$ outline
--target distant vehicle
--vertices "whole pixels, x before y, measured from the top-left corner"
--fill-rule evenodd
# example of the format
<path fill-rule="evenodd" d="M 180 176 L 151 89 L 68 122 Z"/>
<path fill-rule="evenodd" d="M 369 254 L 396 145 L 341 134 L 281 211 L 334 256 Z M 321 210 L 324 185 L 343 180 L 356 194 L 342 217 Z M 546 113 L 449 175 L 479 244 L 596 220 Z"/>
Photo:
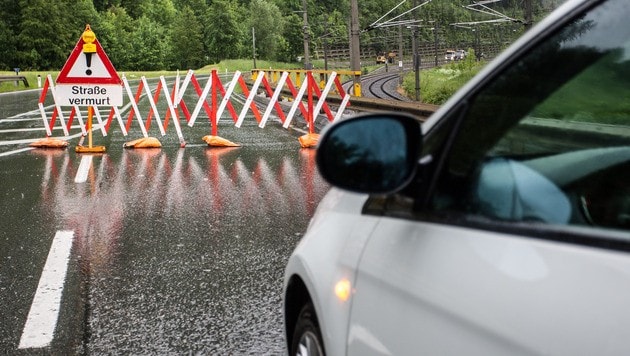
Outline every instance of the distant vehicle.
<path fill-rule="evenodd" d="M 460 50 L 447 50 L 445 54 L 445 60 L 448 61 L 457 61 L 465 59 L 467 55 L 467 51 L 459 49 Z"/>
<path fill-rule="evenodd" d="M 465 50 L 460 50 L 462 49 L 458 50 L 457 50 L 455 54 L 455 60 L 464 60 L 467 55 L 467 51 Z"/>
<path fill-rule="evenodd" d="M 397 53 L 392 51 L 390 51 L 385 54 L 377 56 L 376 61 L 377 64 L 394 63 L 395 58 L 397 57 Z"/>
<path fill-rule="evenodd" d="M 455 50 L 447 50 L 445 54 L 445 60 L 448 61 L 453 61 L 455 60 L 456 52 Z"/>
<path fill-rule="evenodd" d="M 391 64 L 392 63 L 394 63 L 394 59 L 397 57 L 397 53 L 392 51 L 389 51 L 387 55 L 387 62 Z"/>
<path fill-rule="evenodd" d="M 630 88 L 630 33 L 628 0 L 569 0 L 493 61 L 425 121 L 400 113 L 379 113 L 343 120 L 329 126 L 320 138 L 315 158 L 322 177 L 333 186 L 319 205 L 306 232 L 286 264 L 284 283 L 284 322 L 289 355 L 630 355 L 630 170 L 630 113 L 627 100 Z"/>

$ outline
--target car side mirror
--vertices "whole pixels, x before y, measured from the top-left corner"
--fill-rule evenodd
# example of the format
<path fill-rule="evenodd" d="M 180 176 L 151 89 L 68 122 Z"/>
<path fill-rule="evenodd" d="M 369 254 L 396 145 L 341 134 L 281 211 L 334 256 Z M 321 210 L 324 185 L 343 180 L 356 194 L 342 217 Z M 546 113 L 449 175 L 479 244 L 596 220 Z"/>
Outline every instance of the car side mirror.
<path fill-rule="evenodd" d="M 333 124 L 323 133 L 318 146 L 316 159 L 320 173 L 324 179 L 334 186 L 346 190 L 363 193 L 384 194 L 396 192 L 404 188 L 413 178 L 418 166 L 418 159 L 422 145 L 421 122 L 411 116 L 395 113 L 374 114 L 362 115 Z"/>

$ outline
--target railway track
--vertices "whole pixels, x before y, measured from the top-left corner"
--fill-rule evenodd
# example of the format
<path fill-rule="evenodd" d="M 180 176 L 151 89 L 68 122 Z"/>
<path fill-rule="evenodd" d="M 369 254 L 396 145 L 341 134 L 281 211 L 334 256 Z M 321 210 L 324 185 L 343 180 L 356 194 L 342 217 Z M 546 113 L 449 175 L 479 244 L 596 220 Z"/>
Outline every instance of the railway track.
<path fill-rule="evenodd" d="M 362 97 L 352 97 L 350 109 L 367 112 L 392 111 L 407 112 L 421 119 L 426 119 L 439 107 L 435 105 L 422 103 L 411 100 L 398 92 L 398 86 L 400 75 L 400 71 L 394 71 L 390 72 L 382 72 L 369 74 L 361 77 L 362 89 Z M 352 90 L 352 82 L 348 82 L 343 84 L 345 90 L 348 92 Z M 328 101 L 333 103 L 341 100 L 333 96 L 329 96 Z"/>
<path fill-rule="evenodd" d="M 397 91 L 400 78 L 400 73 L 386 73 L 382 74 L 379 74 L 363 77 L 363 86 L 366 90 L 362 93 L 364 97 L 400 101 L 410 101 L 410 99 L 402 95 Z"/>
<path fill-rule="evenodd" d="M 396 71 L 391 72 L 370 74 L 361 77 L 362 87 L 362 97 L 352 97 L 349 105 L 346 109 L 350 111 L 361 112 L 376 112 L 391 111 L 406 112 L 417 117 L 422 120 L 426 119 L 437 110 L 438 105 L 427 104 L 414 101 L 401 95 L 397 90 L 400 72 Z M 329 94 L 326 100 L 331 107 L 336 107 L 343 101 L 339 95 Z M 342 84 L 347 94 L 352 92 L 353 83 L 350 81 Z M 291 98 L 294 96 L 287 88 L 282 91 L 287 98 Z M 259 98 L 255 99 L 265 102 L 266 98 Z"/>

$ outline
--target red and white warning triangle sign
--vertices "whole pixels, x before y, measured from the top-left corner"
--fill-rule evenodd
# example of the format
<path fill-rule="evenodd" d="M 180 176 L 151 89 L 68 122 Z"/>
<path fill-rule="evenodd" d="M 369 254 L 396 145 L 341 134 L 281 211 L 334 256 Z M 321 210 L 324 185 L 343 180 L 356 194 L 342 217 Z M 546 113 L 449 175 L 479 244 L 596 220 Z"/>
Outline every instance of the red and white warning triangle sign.
<path fill-rule="evenodd" d="M 89 25 L 87 25 L 85 30 L 60 72 L 56 80 L 57 88 L 56 98 L 61 105 L 76 106 L 122 106 L 122 81 Z"/>

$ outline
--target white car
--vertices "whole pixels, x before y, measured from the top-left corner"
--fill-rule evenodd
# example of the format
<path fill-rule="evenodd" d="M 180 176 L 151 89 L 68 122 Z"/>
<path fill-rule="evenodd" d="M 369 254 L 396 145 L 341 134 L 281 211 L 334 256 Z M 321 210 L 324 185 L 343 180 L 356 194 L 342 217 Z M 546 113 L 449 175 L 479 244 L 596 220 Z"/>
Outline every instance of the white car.
<path fill-rule="evenodd" d="M 445 54 L 445 60 L 448 61 L 454 61 L 456 57 L 456 51 L 452 50 L 447 50 Z"/>
<path fill-rule="evenodd" d="M 627 0 L 569 0 L 495 60 L 423 124 L 410 116 L 399 114 L 372 114 L 335 123 L 321 137 L 316 159 L 322 176 L 334 186 L 321 202 L 306 233 L 287 263 L 284 284 L 284 312 L 287 346 L 292 355 L 630 355 L 630 22 L 630 5 Z"/>
<path fill-rule="evenodd" d="M 457 50 L 456 53 L 456 60 L 464 60 L 467 56 L 467 51 L 463 50 Z"/>

